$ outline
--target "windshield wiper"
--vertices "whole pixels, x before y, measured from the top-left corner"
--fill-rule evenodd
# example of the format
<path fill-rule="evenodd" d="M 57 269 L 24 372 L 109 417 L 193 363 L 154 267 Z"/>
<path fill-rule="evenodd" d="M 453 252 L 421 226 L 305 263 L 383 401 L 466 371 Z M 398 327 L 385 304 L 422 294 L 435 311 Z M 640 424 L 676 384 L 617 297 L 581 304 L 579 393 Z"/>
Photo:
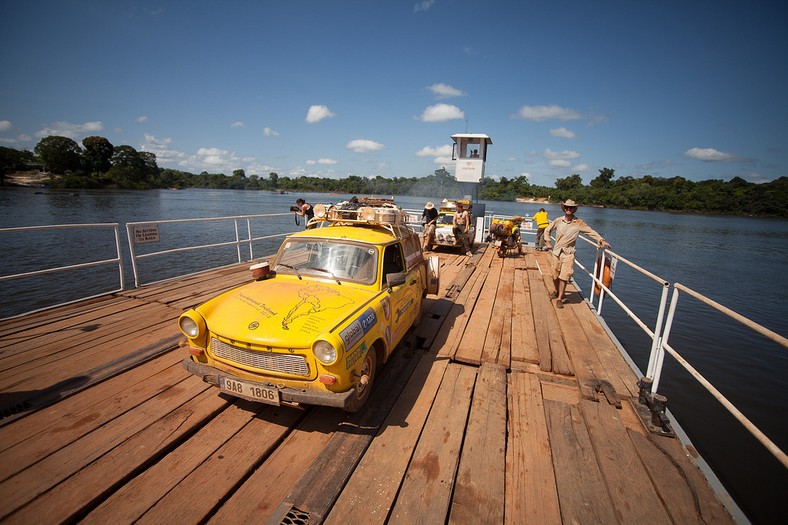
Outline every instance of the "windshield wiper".
<path fill-rule="evenodd" d="M 309 270 L 313 270 L 329 274 L 337 283 L 341 285 L 342 284 L 339 278 L 338 278 L 329 270 L 323 268 L 313 267 L 306 267 L 302 269 Z"/>
<path fill-rule="evenodd" d="M 283 263 L 278 263 L 277 266 L 282 266 L 286 268 L 292 269 L 296 274 L 300 281 L 301 279 L 302 281 L 302 277 L 297 268 L 293 266 Z"/>

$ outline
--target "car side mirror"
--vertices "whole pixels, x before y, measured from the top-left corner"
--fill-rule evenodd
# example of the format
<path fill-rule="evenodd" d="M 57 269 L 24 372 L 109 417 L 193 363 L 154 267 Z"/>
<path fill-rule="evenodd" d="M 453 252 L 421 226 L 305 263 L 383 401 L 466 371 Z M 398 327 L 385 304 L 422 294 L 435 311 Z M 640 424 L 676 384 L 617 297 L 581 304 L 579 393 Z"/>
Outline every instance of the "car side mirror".
<path fill-rule="evenodd" d="M 398 286 L 405 284 L 406 280 L 406 276 L 405 272 L 398 272 L 396 273 L 392 273 L 386 274 L 386 280 L 387 286 L 392 288 Z"/>

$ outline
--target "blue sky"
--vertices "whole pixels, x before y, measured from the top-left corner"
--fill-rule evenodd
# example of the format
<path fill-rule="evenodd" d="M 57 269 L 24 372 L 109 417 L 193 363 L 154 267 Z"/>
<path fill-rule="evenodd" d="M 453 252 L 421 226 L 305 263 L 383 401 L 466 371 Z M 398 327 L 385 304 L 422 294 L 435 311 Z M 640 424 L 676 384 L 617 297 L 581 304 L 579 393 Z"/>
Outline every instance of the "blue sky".
<path fill-rule="evenodd" d="M 486 169 L 486 176 L 514 178 L 525 174 L 533 184 L 552 186 L 557 178 L 579 173 L 587 184 L 604 166 L 615 170 L 617 176 L 681 176 L 692 180 L 741 178 L 760 183 L 786 175 L 788 156 L 788 37 L 788 7 L 779 1 L 736 0 L 518 1 L 413 0 L 319 1 L 210 1 L 7 0 L 0 21 L 0 146 L 33 149 L 42 136 L 65 135 L 79 142 L 91 134 L 157 154 L 159 166 L 189 171 L 231 174 L 235 168 L 259 175 L 345 177 L 349 176 L 422 177 L 445 165 L 453 174 L 452 133 L 487 133 L 492 139 Z"/>

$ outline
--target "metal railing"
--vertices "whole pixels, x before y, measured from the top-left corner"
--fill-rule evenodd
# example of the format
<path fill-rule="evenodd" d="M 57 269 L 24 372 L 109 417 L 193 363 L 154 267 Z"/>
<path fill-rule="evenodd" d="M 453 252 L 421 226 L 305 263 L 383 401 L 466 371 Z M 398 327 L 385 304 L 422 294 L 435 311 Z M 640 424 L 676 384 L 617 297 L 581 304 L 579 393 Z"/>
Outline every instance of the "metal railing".
<path fill-rule="evenodd" d="M 653 392 L 656 392 L 661 375 L 665 352 L 670 353 L 680 365 L 684 368 L 752 434 L 784 467 L 788 469 L 788 456 L 757 427 L 702 375 L 693 367 L 673 348 L 667 343 L 675 316 L 679 300 L 680 292 L 684 292 L 706 305 L 779 344 L 784 348 L 788 348 L 788 339 L 772 331 L 736 312 L 679 283 L 675 283 L 668 315 L 660 343 L 650 356 L 648 377 L 653 378 Z"/>
<path fill-rule="evenodd" d="M 115 258 L 94 260 L 82 263 L 60 266 L 56 266 L 44 269 L 0 276 L 0 282 L 49 274 L 61 273 L 81 269 L 109 265 L 118 265 L 119 288 L 106 291 L 78 299 L 82 300 L 91 299 L 103 295 L 124 290 L 124 273 L 121 254 L 119 227 L 118 223 L 86 223 L 84 224 L 69 224 L 4 228 L 0 228 L 0 233 L 70 230 L 112 229 L 114 233 L 115 245 Z M 38 311 L 68 304 L 76 301 L 71 301 L 36 310 Z"/>
<path fill-rule="evenodd" d="M 592 309 L 597 296 L 596 313 L 601 316 L 602 303 L 605 296 L 612 298 L 622 309 L 648 336 L 652 341 L 647 370 L 644 376 L 651 380 L 651 394 L 657 394 L 663 368 L 666 351 L 735 418 L 742 424 L 744 428 L 764 446 L 784 467 L 788 468 L 788 456 L 681 355 L 678 351 L 668 344 L 668 340 L 676 314 L 680 292 L 686 293 L 699 301 L 788 349 L 788 339 L 776 333 L 699 293 L 679 283 L 673 283 L 673 292 L 669 307 L 667 301 L 671 284 L 663 279 L 610 250 L 597 247 L 597 255 L 591 272 L 576 259 L 575 264 L 584 271 L 593 283 L 587 301 Z M 602 281 L 602 271 L 607 256 L 619 263 L 623 263 L 660 285 L 661 294 L 656 321 L 652 330 Z M 594 241 L 583 236 L 579 238 L 593 245 L 597 245 Z M 580 287 L 575 279 L 575 285 Z"/>
<path fill-rule="evenodd" d="M 127 223 L 126 226 L 135 288 L 140 286 L 138 267 L 139 261 L 153 257 L 198 250 L 203 250 L 227 246 L 236 246 L 237 263 L 243 262 L 241 250 L 242 245 L 248 246 L 249 260 L 254 260 L 253 243 L 269 239 L 286 236 L 288 232 L 254 237 L 252 233 L 252 220 L 274 217 L 291 216 L 290 212 L 270 214 L 234 216 L 225 217 L 165 220 Z M 207 244 L 201 244 L 167 249 L 141 254 L 136 253 L 135 245 L 140 243 L 134 233 L 140 229 L 151 228 L 157 236 L 159 226 L 166 225 L 190 223 L 207 223 L 210 222 L 232 222 L 234 230 L 234 240 Z M 245 237 L 241 236 L 239 223 L 245 223 Z"/>

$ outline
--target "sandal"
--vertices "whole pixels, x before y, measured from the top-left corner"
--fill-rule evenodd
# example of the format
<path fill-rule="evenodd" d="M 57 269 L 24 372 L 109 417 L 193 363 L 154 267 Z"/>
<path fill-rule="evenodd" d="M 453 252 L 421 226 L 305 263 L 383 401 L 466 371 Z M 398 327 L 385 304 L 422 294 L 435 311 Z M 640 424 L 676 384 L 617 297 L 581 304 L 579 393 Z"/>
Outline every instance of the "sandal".
<path fill-rule="evenodd" d="M 556 307 L 560 309 L 563 309 L 564 306 L 562 300 L 558 299 L 557 298 L 555 305 L 556 303 Z"/>
<path fill-rule="evenodd" d="M 550 293 L 549 296 L 550 299 L 556 299 L 558 296 L 557 292 L 554 291 Z"/>

